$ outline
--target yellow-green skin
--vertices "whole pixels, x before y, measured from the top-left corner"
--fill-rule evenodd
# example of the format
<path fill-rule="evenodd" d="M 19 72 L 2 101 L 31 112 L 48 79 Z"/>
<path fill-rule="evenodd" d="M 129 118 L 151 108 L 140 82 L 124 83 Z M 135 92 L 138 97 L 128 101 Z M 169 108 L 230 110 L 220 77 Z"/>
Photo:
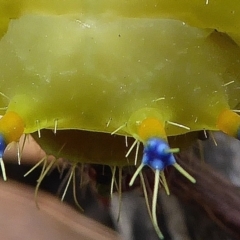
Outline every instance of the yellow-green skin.
<path fill-rule="evenodd" d="M 6 26 L 10 18 L 16 18 L 27 12 L 40 12 L 56 14 L 76 13 L 83 12 L 91 14 L 96 14 L 105 12 L 109 12 L 117 15 L 131 17 L 155 17 L 179 19 L 187 22 L 192 25 L 202 28 L 212 28 L 224 32 L 232 32 L 238 34 L 239 30 L 240 19 L 239 15 L 240 9 L 239 1 L 235 0 L 228 2 L 221 0 L 210 0 L 206 1 L 198 0 L 182 0 L 178 1 L 174 0 L 124 0 L 120 1 L 112 0 L 102 0 L 98 1 L 94 0 L 44 0 L 0 0 L 1 21 L 2 29 Z"/>
<path fill-rule="evenodd" d="M 183 1 L 176 3 L 172 1 L 120 1 L 76 1 L 10 1 L 0 1 L 0 5 L 5 6 L 2 16 L 2 33 L 7 29 L 0 42 L 0 89 L 9 99 L 2 97 L 1 106 L 17 112 L 24 120 L 26 134 L 44 128 L 55 128 L 57 123 L 57 129 L 82 129 L 90 131 L 112 132 L 122 125 L 129 123 L 117 133 L 136 137 L 136 125 L 146 117 L 156 117 L 163 122 L 170 121 L 184 125 L 192 131 L 204 129 L 217 129 L 216 124 L 218 116 L 225 108 L 234 108 L 239 102 L 239 66 L 240 54 L 239 47 L 230 39 L 224 35 L 214 32 L 213 28 L 238 35 L 237 28 L 231 25 L 239 22 L 237 12 L 239 7 L 236 1 L 227 6 L 219 1 L 211 1 L 207 4 L 199 1 Z M 166 125 L 166 135 L 176 135 L 189 131 L 184 128 Z M 204 29 L 192 27 L 178 20 L 164 20 L 163 17 L 185 20 L 190 24 Z M 9 18 L 16 18 L 8 24 Z M 229 81 L 234 83 L 225 86 Z M 216 11 L 218 19 L 214 18 Z"/>
<path fill-rule="evenodd" d="M 193 26 L 201 28 L 208 28 L 217 29 L 218 31 L 225 32 L 232 36 L 234 36 L 238 42 L 240 39 L 239 27 L 240 23 L 240 5 L 238 0 L 234 0 L 226 2 L 225 0 L 182 0 L 178 1 L 174 0 L 124 0 L 120 1 L 112 0 L 102 0 L 98 1 L 94 0 L 25 0 L 0 0 L 0 32 L 2 33 L 6 31 L 9 19 L 17 18 L 25 13 L 39 12 L 43 13 L 60 14 L 66 14 L 87 13 L 93 15 L 105 12 L 120 16 L 131 17 L 164 18 L 177 19 L 184 21 Z"/>
<path fill-rule="evenodd" d="M 43 128 L 54 128 L 57 119 L 57 129 L 63 129 L 73 128 L 95 131 L 111 132 L 127 122 L 134 112 L 146 108 L 155 108 L 159 115 L 159 119 L 163 121 L 171 121 L 188 126 L 191 130 L 208 129 L 216 129 L 216 121 L 219 114 L 224 108 L 234 107 L 238 102 L 232 89 L 239 94 L 237 78 L 240 72 L 239 67 L 240 52 L 238 47 L 222 35 L 213 34 L 208 30 L 203 30 L 187 26 L 180 21 L 156 19 L 118 17 L 104 14 L 97 17 L 79 14 L 78 19 L 67 16 L 33 15 L 25 15 L 11 22 L 7 32 L 0 41 L 0 55 L 3 59 L 0 63 L 0 89 L 10 100 L 8 110 L 16 111 L 24 120 L 27 133 Z M 174 135 L 186 132 L 186 129 L 168 125 L 166 130 L 168 135 Z M 126 126 L 119 134 L 133 135 L 134 133 Z M 140 120 L 141 116 L 137 116 L 133 124 Z M 236 81 L 228 86 L 222 86 L 231 81 Z"/>

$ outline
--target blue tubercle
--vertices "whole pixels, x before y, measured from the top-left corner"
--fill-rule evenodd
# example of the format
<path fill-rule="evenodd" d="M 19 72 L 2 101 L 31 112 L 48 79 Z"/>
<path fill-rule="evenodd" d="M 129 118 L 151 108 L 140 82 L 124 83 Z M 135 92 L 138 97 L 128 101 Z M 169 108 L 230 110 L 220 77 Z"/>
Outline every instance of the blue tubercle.
<path fill-rule="evenodd" d="M 3 136 L 3 135 L 0 134 L 0 158 L 2 158 L 6 147 L 7 145 L 5 140 Z"/>
<path fill-rule="evenodd" d="M 147 165 L 151 167 L 156 170 L 160 170 L 160 171 L 164 170 L 167 166 L 172 165 L 176 163 L 176 161 L 167 142 L 162 139 L 158 138 L 150 138 L 146 143 L 144 147 L 144 150 L 142 162 L 143 165 Z"/>

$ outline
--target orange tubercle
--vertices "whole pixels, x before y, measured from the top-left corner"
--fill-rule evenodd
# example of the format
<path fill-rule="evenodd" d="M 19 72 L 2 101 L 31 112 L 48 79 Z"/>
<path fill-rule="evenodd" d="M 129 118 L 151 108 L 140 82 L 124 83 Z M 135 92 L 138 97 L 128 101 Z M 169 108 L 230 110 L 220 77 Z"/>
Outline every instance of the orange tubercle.
<path fill-rule="evenodd" d="M 3 136 L 6 142 L 7 143 L 8 143 L 19 140 L 24 131 L 24 123 L 21 117 L 16 113 L 12 111 L 8 111 L 0 120 L 0 132 Z"/>
<path fill-rule="evenodd" d="M 227 134 L 233 137 L 237 137 L 240 125 L 240 116 L 236 113 L 228 109 L 226 109 L 219 114 L 217 122 L 217 128 Z"/>
<path fill-rule="evenodd" d="M 167 137 L 164 128 L 164 124 L 156 118 L 145 118 L 147 119 L 143 120 L 138 129 L 138 134 L 141 140 L 146 141 L 150 138 L 154 137 L 158 137 L 162 139 L 167 140 Z"/>

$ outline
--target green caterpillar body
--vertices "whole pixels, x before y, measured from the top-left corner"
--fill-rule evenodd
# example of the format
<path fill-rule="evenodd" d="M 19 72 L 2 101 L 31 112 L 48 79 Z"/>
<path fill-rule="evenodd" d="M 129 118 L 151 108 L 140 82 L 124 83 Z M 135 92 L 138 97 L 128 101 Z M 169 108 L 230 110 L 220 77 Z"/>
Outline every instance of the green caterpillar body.
<path fill-rule="evenodd" d="M 0 112 L 4 115 L 0 120 L 0 163 L 5 181 L 5 170 L 2 158 L 7 144 L 19 140 L 21 135 L 31 133 L 46 152 L 46 157 L 35 166 L 45 162 L 36 189 L 36 193 L 43 178 L 54 165 L 59 157 L 64 157 L 71 162 L 72 168 L 63 198 L 78 163 L 92 163 L 110 165 L 113 172 L 111 187 L 112 194 L 116 169 L 119 166 L 119 192 L 121 192 L 121 177 L 122 167 L 132 165 L 138 166 L 129 184 L 131 186 L 139 174 L 144 189 L 145 185 L 141 171 L 146 165 L 152 168 L 155 173 L 152 208 L 149 212 L 155 229 L 159 237 L 164 238 L 157 224 L 156 211 L 159 178 L 168 195 L 169 191 L 164 174 L 165 167 L 172 165 L 192 182 L 197 181 L 176 163 L 173 153 L 180 151 L 169 146 L 179 146 L 187 140 L 197 139 L 197 131 L 220 130 L 240 140 L 240 117 L 232 110 L 239 110 L 240 75 L 239 22 L 239 5 L 237 1 L 226 4 L 219 0 L 205 1 L 168 1 L 160 0 L 138 1 L 133 0 L 116 2 L 112 0 L 94 1 L 89 0 L 55 1 L 40 1 L 20 0 L 16 2 L 0 0 L 0 31 L 1 37 L 0 48 Z M 110 136 L 114 134 L 133 137 L 128 143 L 132 144 L 127 148 L 128 142 L 121 136 Z M 138 162 L 138 152 L 142 150 L 141 141 L 143 145 L 142 163 Z M 48 155 L 54 155 L 55 159 L 46 167 Z M 136 153 L 131 152 L 136 144 Z"/>
<path fill-rule="evenodd" d="M 57 129 L 82 129 L 91 131 L 112 132 L 129 121 L 132 114 L 141 109 L 156 109 L 162 121 L 171 121 L 187 126 L 189 130 L 169 125 L 165 128 L 167 135 L 176 135 L 192 130 L 211 129 L 216 130 L 217 118 L 223 109 L 237 106 L 239 63 L 239 48 L 223 35 L 216 39 L 217 33 L 190 27 L 180 21 L 155 19 L 139 19 L 119 18 L 109 22 L 104 17 L 98 19 L 83 17 L 78 20 L 60 16 L 40 16 L 26 15 L 10 24 L 8 32 L 2 39 L 0 43 L 0 55 L 6 57 L 0 64 L 1 73 L 0 80 L 1 92 L 11 100 L 7 106 L 8 99 L 3 98 L 2 106 L 18 113 L 25 123 L 25 133 L 30 133 L 43 128 L 54 128 L 57 123 Z M 117 133 L 125 135 L 135 135 L 127 125 Z M 225 85 L 233 80 L 233 84 Z"/>

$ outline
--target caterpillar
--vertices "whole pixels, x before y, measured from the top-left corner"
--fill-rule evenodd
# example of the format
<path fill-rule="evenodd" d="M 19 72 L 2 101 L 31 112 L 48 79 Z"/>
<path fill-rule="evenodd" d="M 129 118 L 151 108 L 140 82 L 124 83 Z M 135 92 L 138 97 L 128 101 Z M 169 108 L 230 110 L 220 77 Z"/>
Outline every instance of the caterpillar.
<path fill-rule="evenodd" d="M 175 160 L 173 153 L 178 152 L 180 148 L 171 147 L 168 142 L 168 138 L 202 130 L 220 130 L 236 138 L 240 138 L 240 118 L 234 110 L 238 109 L 240 84 L 239 77 L 240 50 L 238 44 L 238 30 L 234 27 L 239 20 L 237 16 L 238 4 L 234 1 L 227 9 L 233 9 L 220 16 L 226 10 L 225 5 L 215 0 L 203 4 L 198 1 L 188 4 L 187 0 L 181 3 L 182 8 L 172 7 L 173 1 L 144 1 L 140 3 L 133 1 L 117 3 L 113 1 L 102 1 L 94 4 L 90 1 L 76 1 L 65 3 L 41 1 L 37 3 L 32 1 L 19 1 L 19 6 L 9 2 L 0 1 L 0 5 L 5 6 L 1 17 L 0 64 L 0 111 L 3 116 L 0 120 L 0 160 L 4 181 L 6 177 L 2 158 L 7 144 L 18 140 L 22 134 L 35 133 L 35 138 L 49 154 L 53 154 L 57 157 L 67 154 L 68 161 L 106 164 L 114 167 L 132 165 L 138 167 L 130 182 L 131 186 L 146 164 L 155 171 L 155 179 L 151 218 L 159 237 L 163 238 L 156 219 L 156 201 L 160 178 L 168 194 L 168 188 L 165 182 L 164 169 L 171 164 L 191 181 L 195 182 L 194 177 L 189 175 Z M 94 132 L 98 132 L 101 138 L 90 147 L 103 148 L 102 144 L 115 134 L 136 139 L 125 155 L 119 159 L 107 153 L 93 160 L 92 156 L 81 158 L 79 152 L 69 154 L 68 149 L 54 149 L 54 143 L 46 143 L 51 137 L 42 137 L 43 129 L 51 129 L 58 137 L 61 133 L 65 140 L 71 135 L 63 135 L 69 129 L 78 131 L 80 144 L 86 147 L 82 140 Z M 142 163 L 138 162 L 139 143 L 143 143 Z M 136 154 L 129 162 L 124 158 L 129 156 L 136 145 Z M 118 147 L 113 145 L 109 152 L 119 152 Z M 217 9 L 219 18 L 215 18 L 210 14 Z M 177 140 L 176 145 L 180 144 L 181 140 Z"/>

